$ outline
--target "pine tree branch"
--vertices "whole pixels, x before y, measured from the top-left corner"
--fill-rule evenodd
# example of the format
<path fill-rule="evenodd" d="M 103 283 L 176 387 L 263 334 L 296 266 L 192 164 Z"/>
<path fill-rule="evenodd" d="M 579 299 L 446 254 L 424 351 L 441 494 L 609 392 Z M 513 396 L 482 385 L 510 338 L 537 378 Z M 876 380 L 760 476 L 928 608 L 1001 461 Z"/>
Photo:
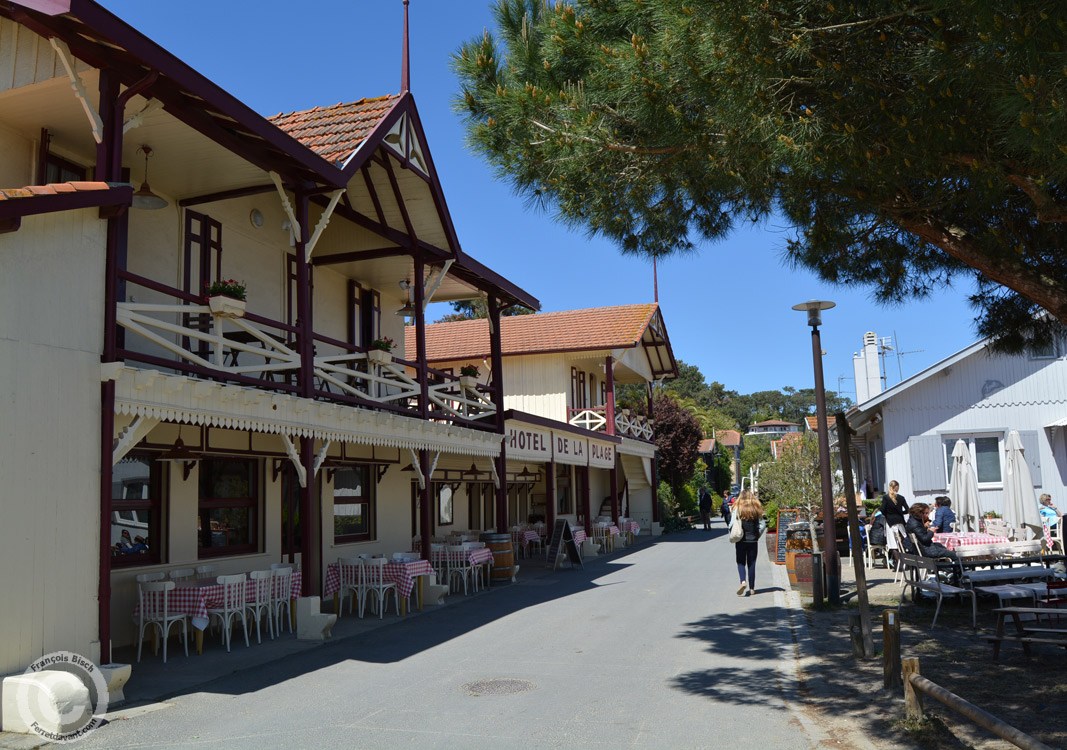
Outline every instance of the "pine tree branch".
<path fill-rule="evenodd" d="M 586 136 L 555 129 L 536 120 L 530 119 L 529 122 L 536 127 L 552 134 L 568 138 L 573 138 L 577 140 L 595 145 L 606 150 L 643 155 L 660 155 L 687 152 L 695 150 L 695 146 L 671 147 L 647 147 L 607 142 Z"/>

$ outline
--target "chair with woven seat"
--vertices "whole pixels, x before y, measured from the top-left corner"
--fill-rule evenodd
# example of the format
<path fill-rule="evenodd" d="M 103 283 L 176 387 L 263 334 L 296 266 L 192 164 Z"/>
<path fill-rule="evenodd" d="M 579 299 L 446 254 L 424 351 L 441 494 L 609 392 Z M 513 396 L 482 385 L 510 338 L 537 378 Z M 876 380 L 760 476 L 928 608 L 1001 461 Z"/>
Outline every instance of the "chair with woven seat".
<path fill-rule="evenodd" d="M 349 602 L 349 613 L 352 613 L 353 602 L 358 602 L 357 607 L 358 616 L 362 617 L 362 578 L 361 574 L 363 561 L 359 558 L 338 558 L 339 572 L 339 587 L 338 594 L 342 604 L 346 595 L 351 594 Z M 340 616 L 343 606 L 338 606 L 338 615 Z"/>
<path fill-rule="evenodd" d="M 168 606 L 168 595 L 175 587 L 175 582 L 156 580 L 139 583 L 139 631 L 137 661 L 140 662 L 145 629 L 158 630 L 163 647 L 163 663 L 167 661 L 167 643 L 172 626 L 180 624 L 185 648 L 185 655 L 188 656 L 188 634 L 185 615 L 181 613 L 170 613 Z"/>
<path fill-rule="evenodd" d="M 221 628 L 222 640 L 226 647 L 227 652 L 230 652 L 232 627 L 237 619 L 241 620 L 246 646 L 249 647 L 246 608 L 246 577 L 244 573 L 218 577 L 217 581 L 223 588 L 221 607 L 209 608 L 207 610 L 210 620 L 217 620 Z"/>
<path fill-rule="evenodd" d="M 283 622 L 288 625 L 289 633 L 293 632 L 291 612 L 292 584 L 293 571 L 292 567 L 286 566 L 275 568 L 272 564 L 271 612 L 276 633 L 281 634 Z"/>
<path fill-rule="evenodd" d="M 261 627 L 262 619 L 266 616 L 269 635 L 272 640 L 274 639 L 273 593 L 272 588 L 274 572 L 270 570 L 260 570 L 249 573 L 249 584 L 252 589 L 252 601 L 246 600 L 246 612 L 255 619 L 257 643 L 262 643 L 261 636 Z"/>
<path fill-rule="evenodd" d="M 384 557 L 376 557 L 363 559 L 362 572 L 364 582 L 360 607 L 360 614 L 361 618 L 365 607 L 364 599 L 372 593 L 377 600 L 379 619 L 383 619 L 386 597 L 392 591 L 397 614 L 399 617 L 399 598 L 395 582 L 385 580 L 384 573 L 385 567 L 388 562 Z"/>

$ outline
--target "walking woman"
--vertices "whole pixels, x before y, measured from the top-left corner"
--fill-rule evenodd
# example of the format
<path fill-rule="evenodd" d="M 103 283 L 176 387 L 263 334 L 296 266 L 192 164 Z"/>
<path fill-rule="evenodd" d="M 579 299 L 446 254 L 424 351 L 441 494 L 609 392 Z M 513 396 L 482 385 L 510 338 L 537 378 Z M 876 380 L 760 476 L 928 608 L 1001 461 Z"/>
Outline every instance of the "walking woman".
<path fill-rule="evenodd" d="M 739 516 L 744 534 L 743 538 L 735 544 L 736 552 L 736 560 L 740 582 L 737 592 L 737 596 L 748 596 L 755 593 L 755 569 L 760 531 L 760 524 L 763 514 L 762 505 L 751 490 L 742 491 L 733 511 Z"/>
<path fill-rule="evenodd" d="M 905 526 L 909 507 L 905 497 L 898 493 L 899 485 L 897 481 L 893 479 L 888 486 L 888 492 L 882 497 L 881 510 L 886 520 L 886 524 L 889 530 L 887 542 L 888 552 L 901 552 L 897 550 L 896 535 L 892 532 L 895 527 L 903 537 L 906 533 Z"/>

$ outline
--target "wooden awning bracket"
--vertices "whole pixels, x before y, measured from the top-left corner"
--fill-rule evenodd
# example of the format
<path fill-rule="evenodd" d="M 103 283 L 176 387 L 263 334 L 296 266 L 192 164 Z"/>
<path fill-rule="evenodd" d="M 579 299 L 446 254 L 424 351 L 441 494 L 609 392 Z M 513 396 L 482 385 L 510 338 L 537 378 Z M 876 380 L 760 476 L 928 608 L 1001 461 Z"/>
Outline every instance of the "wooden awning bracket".
<path fill-rule="evenodd" d="M 345 189 L 338 189 L 333 192 L 329 203 L 317 223 L 312 235 L 305 248 L 306 260 L 310 261 L 313 250 L 322 233 L 328 224 L 337 205 L 340 199 L 345 192 Z"/>
<path fill-rule="evenodd" d="M 151 98 L 142 109 L 128 118 L 123 126 L 123 134 L 143 124 L 143 120 L 145 116 L 163 107 L 163 103 L 159 99 Z"/>
<path fill-rule="evenodd" d="M 500 488 L 501 485 L 500 478 L 497 472 L 495 460 L 490 456 L 490 464 L 491 472 L 495 488 Z"/>
<path fill-rule="evenodd" d="M 420 489 L 425 489 L 426 485 L 426 481 L 421 469 L 421 466 L 418 454 L 415 449 L 409 449 L 412 461 L 412 468 L 416 474 Z"/>
<path fill-rule="evenodd" d="M 313 475 L 317 476 L 329 449 L 332 443 L 332 440 L 325 440 L 321 449 L 317 455 L 315 456 L 313 468 Z"/>
<path fill-rule="evenodd" d="M 426 292 L 424 298 L 424 311 L 443 282 L 451 266 L 456 261 L 453 259 L 446 260 L 434 282 Z"/>
<path fill-rule="evenodd" d="M 276 188 L 282 204 L 283 209 L 287 215 L 291 224 L 291 228 L 297 241 L 302 241 L 302 231 L 300 223 L 297 220 L 291 203 L 288 198 L 280 176 L 276 171 L 270 171 L 269 175 Z"/>
<path fill-rule="evenodd" d="M 102 120 L 92 104 L 86 91 L 84 84 L 74 66 L 73 57 L 66 43 L 56 37 L 51 37 L 49 40 L 69 78 L 75 95 L 80 102 L 90 123 L 93 137 L 97 144 L 103 143 L 103 125 Z"/>
<path fill-rule="evenodd" d="M 282 439 L 288 455 L 297 473 L 298 480 L 302 488 L 307 488 L 307 476 L 305 468 L 302 464 L 299 454 L 290 436 L 283 433 L 279 435 Z"/>
<path fill-rule="evenodd" d="M 153 428 L 159 424 L 159 419 L 136 415 L 130 424 L 123 428 L 115 438 L 113 448 L 113 466 L 118 464 L 120 460 L 128 454 L 130 450 L 144 439 Z"/>

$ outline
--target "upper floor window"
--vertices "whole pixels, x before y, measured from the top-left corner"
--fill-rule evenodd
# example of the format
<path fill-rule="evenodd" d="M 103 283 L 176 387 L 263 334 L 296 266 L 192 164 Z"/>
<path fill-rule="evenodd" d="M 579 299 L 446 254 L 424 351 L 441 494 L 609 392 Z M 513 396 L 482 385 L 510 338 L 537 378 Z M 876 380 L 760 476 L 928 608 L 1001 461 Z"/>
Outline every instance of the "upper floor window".
<path fill-rule="evenodd" d="M 114 466 L 112 473 L 112 494 L 111 563 L 113 567 L 155 564 L 162 562 L 161 554 L 162 524 L 160 465 L 152 454 L 129 454 Z"/>
<path fill-rule="evenodd" d="M 1054 359 L 1058 357 L 1059 353 L 1058 341 L 1054 336 L 1045 346 L 1037 347 L 1030 347 L 1030 359 Z"/>
<path fill-rule="evenodd" d="M 87 179 L 88 172 L 87 168 L 57 155 L 50 150 L 51 135 L 47 129 L 42 129 L 41 136 L 38 169 L 38 178 L 39 184 L 53 184 L 74 181 L 83 181 Z"/>

